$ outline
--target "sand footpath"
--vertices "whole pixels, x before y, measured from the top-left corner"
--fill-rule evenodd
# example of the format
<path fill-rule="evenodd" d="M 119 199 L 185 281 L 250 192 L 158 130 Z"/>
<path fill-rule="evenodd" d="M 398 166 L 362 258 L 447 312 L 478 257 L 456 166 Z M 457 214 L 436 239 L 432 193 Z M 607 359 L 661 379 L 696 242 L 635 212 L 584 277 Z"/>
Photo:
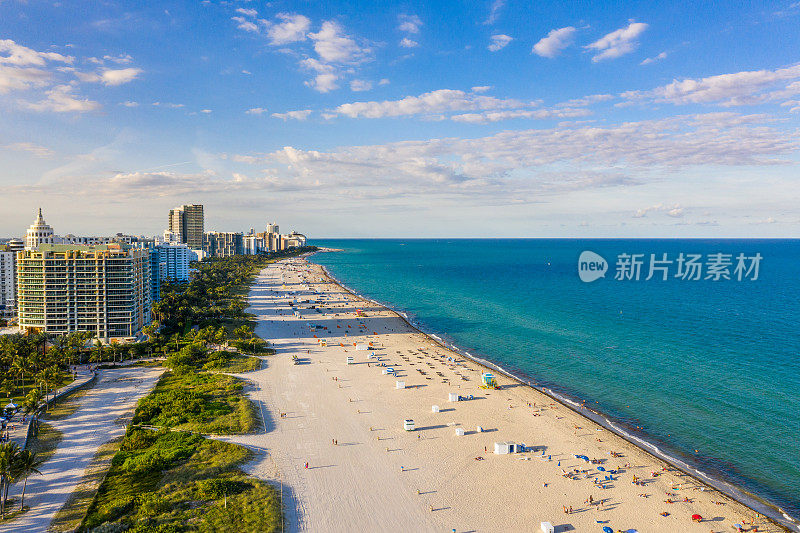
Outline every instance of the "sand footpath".
<path fill-rule="evenodd" d="M 266 358 L 265 369 L 242 376 L 254 382 L 252 395 L 266 419 L 263 433 L 225 439 L 265 451 L 248 467 L 255 476 L 282 482 L 290 531 L 540 531 L 540 522 L 550 521 L 557 531 L 601 531 L 605 526 L 616 532 L 732 532 L 740 524 L 743 531 L 786 531 L 746 507 L 703 485 L 543 394 L 509 378 L 497 376 L 500 390 L 480 388 L 480 377 L 486 369 L 446 349 L 413 328 L 392 311 L 353 296 L 328 278 L 321 267 L 293 258 L 263 269 L 251 289 L 249 311 L 257 316 L 257 333 L 274 344 L 277 354 Z M 529 452 L 504 455 L 493 454 L 495 442 L 524 443 Z M 416 431 L 403 431 L 404 419 L 414 419 Z M 450 392 L 471 399 L 450 403 Z M 356 350 L 354 344 L 372 344 L 372 350 Z M 387 366 L 394 368 L 396 376 L 383 373 Z M 405 381 L 405 388 L 396 388 L 397 381 Z"/>

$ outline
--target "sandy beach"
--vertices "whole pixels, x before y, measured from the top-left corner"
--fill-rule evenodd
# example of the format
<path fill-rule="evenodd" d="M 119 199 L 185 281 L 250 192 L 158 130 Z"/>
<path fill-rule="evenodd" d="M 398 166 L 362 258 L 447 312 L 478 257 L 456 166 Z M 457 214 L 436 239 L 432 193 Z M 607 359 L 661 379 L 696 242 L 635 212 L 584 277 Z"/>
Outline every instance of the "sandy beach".
<path fill-rule="evenodd" d="M 257 317 L 256 333 L 271 342 L 278 353 L 267 358 L 263 370 L 243 376 L 255 383 L 251 395 L 266 419 L 263 433 L 226 439 L 265 451 L 249 468 L 252 474 L 282 483 L 290 531 L 541 531 L 540 522 L 551 522 L 557 531 L 602 531 L 605 526 L 616 532 L 732 532 L 740 524 L 743 531 L 786 531 L 756 512 L 707 487 L 540 392 L 507 377 L 495 375 L 500 389 L 480 388 L 481 374 L 488 370 L 443 347 L 410 326 L 394 312 L 354 296 L 328 278 L 322 268 L 300 259 L 285 260 L 261 271 L 250 292 L 250 311 Z M 525 443 L 527 452 L 499 455 L 493 453 L 497 442 Z M 404 419 L 414 419 L 415 431 L 404 431 Z M 449 402 L 451 392 L 467 400 Z M 355 344 L 366 344 L 371 350 L 357 350 Z M 395 375 L 383 373 L 393 367 Z"/>

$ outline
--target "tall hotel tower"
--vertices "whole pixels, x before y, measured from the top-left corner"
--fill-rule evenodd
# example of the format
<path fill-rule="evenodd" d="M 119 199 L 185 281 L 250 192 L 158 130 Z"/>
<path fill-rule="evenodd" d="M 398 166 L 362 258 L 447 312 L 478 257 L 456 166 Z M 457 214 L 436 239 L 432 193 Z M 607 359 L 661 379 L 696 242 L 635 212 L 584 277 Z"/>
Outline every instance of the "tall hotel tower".
<path fill-rule="evenodd" d="M 180 239 L 182 243 L 187 244 L 190 249 L 199 250 L 203 248 L 204 220 L 203 205 L 195 204 L 191 205 L 184 205 L 170 210 L 168 224 L 169 231 L 177 235 Z"/>

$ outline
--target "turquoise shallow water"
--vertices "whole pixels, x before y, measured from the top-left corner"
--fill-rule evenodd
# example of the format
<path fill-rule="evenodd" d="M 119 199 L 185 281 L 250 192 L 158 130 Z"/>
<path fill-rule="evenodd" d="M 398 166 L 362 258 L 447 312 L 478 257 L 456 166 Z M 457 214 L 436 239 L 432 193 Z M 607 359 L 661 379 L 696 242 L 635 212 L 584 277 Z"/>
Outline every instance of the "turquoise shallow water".
<path fill-rule="evenodd" d="M 689 461 L 700 470 L 721 477 L 774 503 L 793 516 L 800 516 L 800 340 L 797 320 L 800 315 L 800 240 L 319 240 L 311 244 L 345 249 L 341 252 L 318 254 L 313 258 L 353 290 L 406 313 L 425 330 L 438 334 L 465 350 L 591 405 L 672 455 Z M 678 254 L 701 253 L 705 269 L 709 253 L 733 254 L 732 281 L 686 280 L 675 278 Z M 611 265 L 605 277 L 588 284 L 578 278 L 578 257 L 583 250 L 595 251 Z M 640 280 L 614 280 L 616 258 L 622 253 L 646 255 Z M 735 258 L 740 252 L 749 257 L 762 254 L 758 279 L 735 280 Z M 658 274 L 647 281 L 650 253 L 660 259 L 665 252 L 671 261 L 666 282 Z"/>

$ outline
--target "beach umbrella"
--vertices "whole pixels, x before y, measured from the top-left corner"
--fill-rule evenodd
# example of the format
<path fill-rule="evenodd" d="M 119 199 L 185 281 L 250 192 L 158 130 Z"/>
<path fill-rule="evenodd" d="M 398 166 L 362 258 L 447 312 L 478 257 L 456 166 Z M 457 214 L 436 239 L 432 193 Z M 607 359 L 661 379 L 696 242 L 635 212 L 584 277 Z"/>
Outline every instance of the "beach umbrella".
<path fill-rule="evenodd" d="M 598 469 L 596 470 L 600 471 L 605 472 L 605 468 L 601 466 L 600 466 L 596 468 Z"/>
<path fill-rule="evenodd" d="M 604 526 L 602 529 L 603 532 L 606 533 L 614 533 L 612 528 L 608 526 Z"/>
<path fill-rule="evenodd" d="M 693 521 L 700 521 L 702 520 L 702 516 L 698 514 L 693 514 L 691 518 L 692 518 Z"/>

